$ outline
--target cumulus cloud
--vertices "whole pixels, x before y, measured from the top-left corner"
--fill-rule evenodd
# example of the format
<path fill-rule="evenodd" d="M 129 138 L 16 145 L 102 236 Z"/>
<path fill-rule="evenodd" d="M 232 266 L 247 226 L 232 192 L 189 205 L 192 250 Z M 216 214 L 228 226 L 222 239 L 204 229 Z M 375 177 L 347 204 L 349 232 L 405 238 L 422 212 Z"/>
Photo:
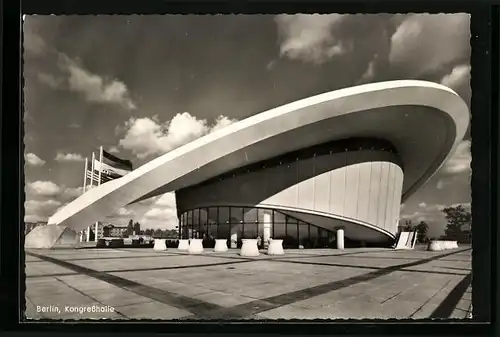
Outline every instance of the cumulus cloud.
<path fill-rule="evenodd" d="M 26 184 L 26 191 L 27 193 L 39 196 L 43 196 L 52 197 L 59 195 L 61 192 L 61 188 L 56 184 L 50 181 L 37 181 Z"/>
<path fill-rule="evenodd" d="M 115 146 L 114 146 L 110 148 L 109 151 L 111 153 L 119 153 L 119 149 Z"/>
<path fill-rule="evenodd" d="M 134 217 L 135 216 L 135 212 L 132 210 L 125 207 L 122 207 L 108 217 L 109 218 L 124 218 L 129 219 Z"/>
<path fill-rule="evenodd" d="M 37 56 L 42 55 L 47 51 L 47 46 L 44 40 L 37 32 L 37 23 L 28 16 L 29 20 L 24 20 L 23 25 L 23 47 L 25 53 Z"/>
<path fill-rule="evenodd" d="M 85 69 L 83 66 L 63 53 L 59 53 L 58 62 L 59 69 L 65 73 L 68 77 L 67 79 L 70 90 L 83 94 L 87 101 L 91 102 L 106 103 L 112 103 L 119 104 L 127 109 L 132 110 L 136 108 L 136 106 L 130 98 L 127 86 L 122 82 L 116 79 L 106 79 Z"/>
<path fill-rule="evenodd" d="M 42 197 L 56 197 L 64 200 L 73 199 L 81 195 L 83 190 L 82 187 L 72 187 L 60 186 L 55 183 L 51 181 L 36 181 L 32 182 L 28 182 L 26 185 L 26 193 L 31 196 Z"/>
<path fill-rule="evenodd" d="M 35 154 L 31 153 L 29 153 L 24 155 L 26 163 L 32 166 L 42 166 L 47 162 L 43 160 Z"/>
<path fill-rule="evenodd" d="M 46 73 L 41 72 L 37 74 L 37 78 L 39 82 L 48 86 L 53 89 L 57 89 L 61 87 L 63 83 L 63 79 Z"/>
<path fill-rule="evenodd" d="M 438 70 L 457 61 L 468 58 L 470 53 L 470 14 L 460 13 L 458 14 L 413 14 L 406 17 L 397 28 L 391 39 L 391 50 L 389 56 L 390 62 L 394 65 L 403 67 L 412 72 L 412 75 L 417 76 Z"/>
<path fill-rule="evenodd" d="M 25 187 L 26 196 L 25 211 L 25 221 L 45 221 L 59 209 L 82 194 L 84 188 L 80 187 L 69 187 L 62 185 L 60 186 L 51 181 L 35 181 L 33 182 L 28 182 Z"/>
<path fill-rule="evenodd" d="M 417 206 L 421 208 L 426 208 L 427 206 L 428 205 L 424 202 L 421 203 Z"/>
<path fill-rule="evenodd" d="M 343 21 L 347 15 L 333 14 L 322 15 L 316 14 L 313 15 L 303 14 L 290 15 L 284 14 L 275 17 L 278 28 L 280 47 L 280 55 L 287 58 L 315 64 L 319 64 L 324 63 L 336 56 L 345 54 L 350 49 L 350 45 L 344 41 L 340 40 L 335 34 L 335 30 Z"/>
<path fill-rule="evenodd" d="M 25 213 L 24 222 L 31 222 L 46 221 L 48 217 L 52 215 L 61 205 L 61 202 L 56 200 L 50 199 L 48 200 L 40 201 L 34 200 L 30 200 L 25 202 Z"/>
<path fill-rule="evenodd" d="M 451 88 L 456 88 L 461 86 L 470 82 L 470 73 L 471 65 L 459 65 L 454 67 L 450 73 L 446 75 L 442 78 L 441 83 L 442 84 Z"/>
<path fill-rule="evenodd" d="M 457 174 L 468 172 L 471 170 L 470 166 L 472 158 L 471 157 L 471 152 L 470 148 L 471 144 L 470 140 L 463 140 L 458 146 L 455 152 L 451 158 L 447 161 L 442 169 L 443 173 L 452 175 Z"/>
<path fill-rule="evenodd" d="M 224 116 L 219 116 L 214 123 L 210 125 L 208 121 L 204 119 L 199 119 L 186 112 L 176 114 L 171 120 L 165 123 L 161 123 L 157 117 L 149 118 L 132 118 L 126 122 L 124 127 L 125 133 L 124 137 L 119 141 L 119 145 L 125 149 L 132 151 L 137 157 L 141 159 L 154 154 L 165 153 L 173 149 L 196 139 L 208 133 L 215 131 L 228 125 L 236 121 Z"/>
<path fill-rule="evenodd" d="M 74 153 L 69 153 L 63 154 L 65 153 L 58 152 L 55 158 L 56 161 L 63 162 L 80 162 L 85 160 L 82 155 Z"/>
<path fill-rule="evenodd" d="M 365 71 L 361 77 L 358 81 L 357 84 L 360 84 L 367 83 L 374 79 L 375 75 L 375 66 L 378 56 L 379 55 L 375 55 L 373 59 L 369 62 Z"/>

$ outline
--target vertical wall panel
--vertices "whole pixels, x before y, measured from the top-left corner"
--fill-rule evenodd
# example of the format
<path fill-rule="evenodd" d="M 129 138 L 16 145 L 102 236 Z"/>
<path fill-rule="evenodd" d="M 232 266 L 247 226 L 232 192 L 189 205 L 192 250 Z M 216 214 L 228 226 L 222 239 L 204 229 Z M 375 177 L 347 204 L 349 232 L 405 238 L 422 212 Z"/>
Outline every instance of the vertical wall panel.
<path fill-rule="evenodd" d="M 314 198 L 314 209 L 323 212 L 329 212 L 329 200 L 330 182 L 329 177 L 330 179 L 329 171 L 314 178 L 315 182 L 314 191 L 315 191 Z"/>
<path fill-rule="evenodd" d="M 314 191 L 313 183 L 314 181 L 314 164 L 312 159 L 307 160 L 299 162 L 299 178 L 301 182 L 298 185 L 298 204 L 302 208 L 309 209 L 313 209 Z"/>
<path fill-rule="evenodd" d="M 386 213 L 386 217 L 384 225 L 384 228 L 389 230 L 394 220 L 393 219 L 393 213 L 392 213 L 394 205 L 394 187 L 395 183 L 394 179 L 395 175 L 394 176 L 395 170 L 395 164 L 389 163 L 389 170 L 388 185 L 387 196 Z"/>
<path fill-rule="evenodd" d="M 372 162 L 371 167 L 369 199 L 369 223 L 379 226 L 378 221 L 378 207 L 380 191 L 381 167 L 382 162 Z"/>
<path fill-rule="evenodd" d="M 386 207 L 388 203 L 393 202 L 388 200 L 387 189 L 388 189 L 389 171 L 390 164 L 386 162 L 381 162 L 381 175 L 380 184 L 379 197 L 378 208 L 377 215 L 378 213 L 377 221 L 377 225 L 382 228 L 385 228 L 386 218 Z"/>
<path fill-rule="evenodd" d="M 330 172 L 331 183 L 330 200 L 330 213 L 335 214 L 342 216 L 344 215 L 343 209 L 344 205 L 344 177 L 345 169 L 338 169 Z"/>
<path fill-rule="evenodd" d="M 357 212 L 358 193 L 359 173 L 359 164 L 355 164 L 347 167 L 346 174 L 346 190 L 344 202 L 344 216 L 351 218 L 356 218 L 357 216 L 356 212 Z"/>
<path fill-rule="evenodd" d="M 397 231 L 397 225 L 398 227 L 397 219 L 399 219 L 400 213 L 400 207 L 402 194 L 403 180 L 404 179 L 403 172 L 400 167 L 396 167 L 395 181 L 394 196 L 394 201 L 393 201 L 395 208 L 394 206 L 393 215 L 393 221 L 392 225 L 391 230 L 393 233 Z"/>
<path fill-rule="evenodd" d="M 358 163 L 359 171 L 359 181 L 358 186 L 359 184 L 357 207 L 357 219 L 367 222 L 369 221 L 368 215 L 369 201 L 370 178 L 371 168 L 371 163 Z"/>

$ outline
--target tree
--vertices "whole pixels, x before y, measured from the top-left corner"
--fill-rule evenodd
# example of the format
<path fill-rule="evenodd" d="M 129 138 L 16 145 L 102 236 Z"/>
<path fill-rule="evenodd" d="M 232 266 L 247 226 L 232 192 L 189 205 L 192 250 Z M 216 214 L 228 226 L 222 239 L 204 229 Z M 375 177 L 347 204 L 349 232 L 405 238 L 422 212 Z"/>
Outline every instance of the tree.
<path fill-rule="evenodd" d="M 148 230 L 147 228 L 144 232 L 145 235 L 151 236 L 153 234 L 153 230 L 148 228 Z"/>
<path fill-rule="evenodd" d="M 412 222 L 411 220 L 406 220 L 404 223 L 403 227 L 402 225 L 402 231 L 412 231 L 414 228 L 413 224 L 412 226 Z"/>
<path fill-rule="evenodd" d="M 163 233 L 164 232 L 160 229 L 155 229 L 157 230 L 154 230 L 153 236 L 156 238 L 161 238 Z"/>
<path fill-rule="evenodd" d="M 420 223 L 416 226 L 417 236 L 417 241 L 420 243 L 424 243 L 428 241 L 427 233 L 428 231 L 429 226 L 428 225 L 425 221 L 420 221 Z"/>
<path fill-rule="evenodd" d="M 456 240 L 462 243 L 466 238 L 466 232 L 470 230 L 471 226 L 472 219 L 471 212 L 462 205 L 459 205 L 455 207 L 447 207 L 442 210 L 445 214 L 446 219 L 447 223 L 445 230 L 445 237 L 449 240 Z"/>
<path fill-rule="evenodd" d="M 136 222 L 135 222 L 133 226 L 133 231 L 135 231 L 135 234 L 138 235 L 140 234 L 140 223 Z"/>
<path fill-rule="evenodd" d="M 103 229 L 103 236 L 105 237 L 109 237 L 110 235 L 110 227 L 108 226 L 104 226 Z"/>
<path fill-rule="evenodd" d="M 127 228 L 127 235 L 132 235 L 134 228 L 133 224 L 133 220 L 132 219 L 130 220 L 129 221 Z"/>

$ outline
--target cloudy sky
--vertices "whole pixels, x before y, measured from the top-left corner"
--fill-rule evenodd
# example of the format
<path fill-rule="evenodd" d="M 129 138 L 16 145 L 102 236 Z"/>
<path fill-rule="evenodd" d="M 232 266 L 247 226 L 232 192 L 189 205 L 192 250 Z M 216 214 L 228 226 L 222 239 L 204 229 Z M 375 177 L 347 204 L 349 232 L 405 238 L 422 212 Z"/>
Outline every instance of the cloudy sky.
<path fill-rule="evenodd" d="M 470 71 L 469 16 L 465 14 L 442 15 L 333 15 L 173 16 L 26 16 L 24 27 L 26 221 L 42 221 L 82 192 L 84 160 L 101 146 L 133 162 L 135 167 L 207 133 L 253 114 L 313 95 L 358 84 L 397 79 L 419 79 L 437 82 L 451 87 L 469 103 L 470 97 L 469 75 Z M 401 218 L 429 221 L 431 235 L 440 235 L 444 226 L 444 219 L 440 210 L 443 206 L 470 202 L 469 170 L 470 158 L 470 138 L 469 133 L 453 157 L 432 180 L 402 206 Z M 176 224 L 175 199 L 168 194 L 119 211 L 107 220 L 123 225 L 131 218 L 141 222 L 143 228 L 169 228 Z"/>

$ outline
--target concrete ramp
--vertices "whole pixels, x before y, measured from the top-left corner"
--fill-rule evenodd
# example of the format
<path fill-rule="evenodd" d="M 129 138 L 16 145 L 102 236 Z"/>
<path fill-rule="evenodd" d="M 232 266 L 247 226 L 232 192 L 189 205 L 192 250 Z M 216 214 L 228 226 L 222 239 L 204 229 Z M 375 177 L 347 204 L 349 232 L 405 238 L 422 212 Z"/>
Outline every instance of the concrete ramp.
<path fill-rule="evenodd" d="M 400 232 L 399 236 L 398 237 L 397 242 L 395 246 L 395 249 L 414 249 L 414 248 L 416 241 L 417 236 L 415 231 L 411 232 Z"/>
<path fill-rule="evenodd" d="M 48 225 L 44 226 L 38 226 L 25 236 L 25 248 L 38 249 L 63 248 L 72 248 L 77 246 L 77 236 L 75 231 L 65 226 L 57 225 Z"/>

